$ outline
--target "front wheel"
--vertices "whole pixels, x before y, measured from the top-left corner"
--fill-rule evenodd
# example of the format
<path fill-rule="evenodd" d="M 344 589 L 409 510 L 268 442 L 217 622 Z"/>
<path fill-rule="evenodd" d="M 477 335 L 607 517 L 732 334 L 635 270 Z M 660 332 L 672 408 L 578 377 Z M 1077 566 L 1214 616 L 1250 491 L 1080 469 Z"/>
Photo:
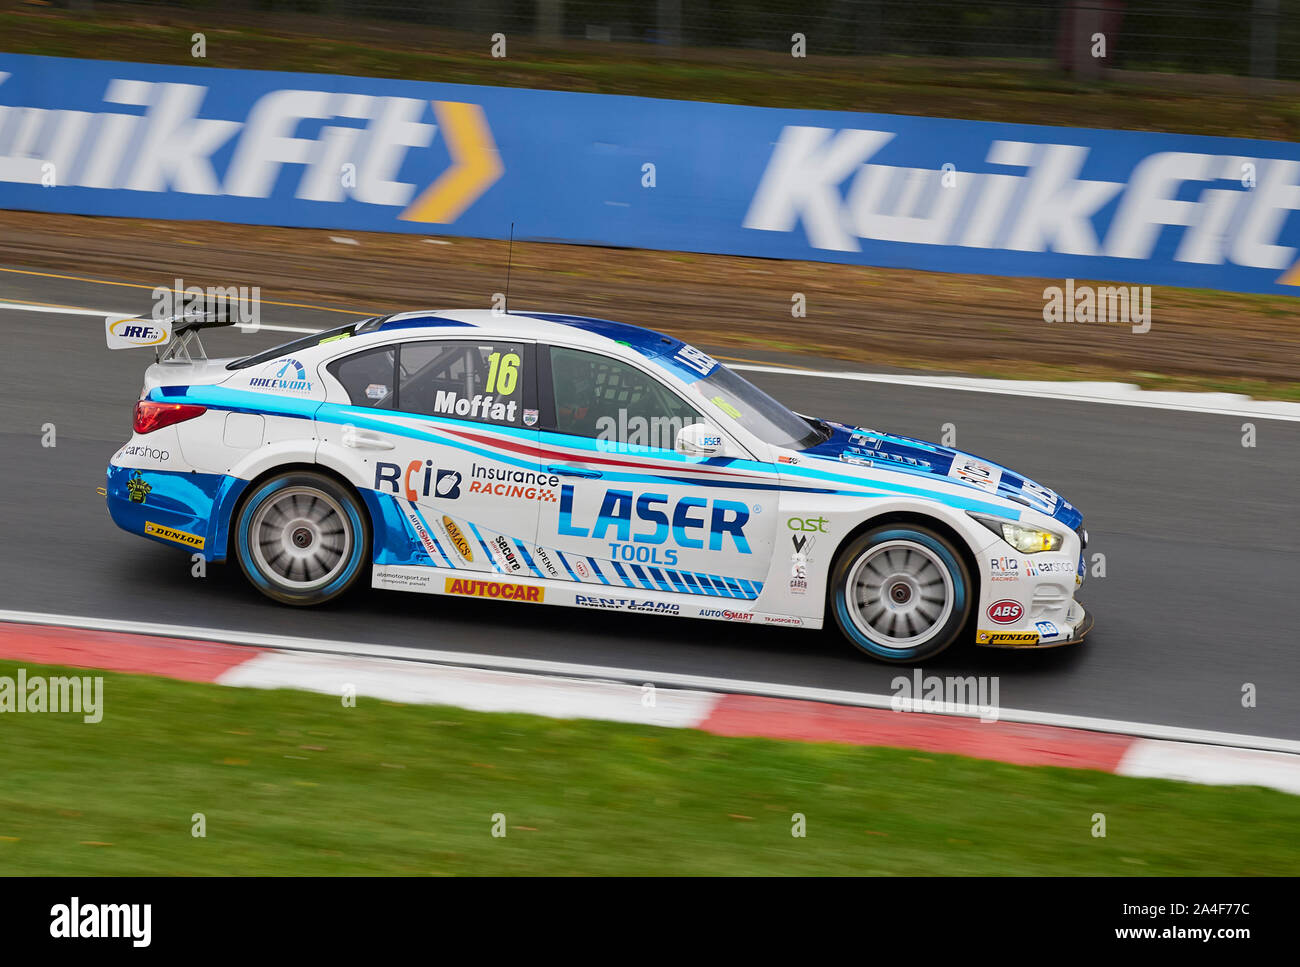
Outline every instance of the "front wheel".
<path fill-rule="evenodd" d="M 857 648 L 884 662 L 913 663 L 941 653 L 954 642 L 969 618 L 975 592 L 969 571 L 951 542 L 928 528 L 909 524 L 894 524 L 874 528 L 851 541 L 836 560 L 830 583 L 831 607 L 840 630 Z"/>
<path fill-rule="evenodd" d="M 242 506 L 236 524 L 236 555 L 247 580 L 271 599 L 291 605 L 314 605 L 326 602 L 348 590 L 364 570 L 369 548 L 369 530 L 364 510 L 350 491 L 327 476 L 305 471 L 280 474 L 257 485 Z"/>

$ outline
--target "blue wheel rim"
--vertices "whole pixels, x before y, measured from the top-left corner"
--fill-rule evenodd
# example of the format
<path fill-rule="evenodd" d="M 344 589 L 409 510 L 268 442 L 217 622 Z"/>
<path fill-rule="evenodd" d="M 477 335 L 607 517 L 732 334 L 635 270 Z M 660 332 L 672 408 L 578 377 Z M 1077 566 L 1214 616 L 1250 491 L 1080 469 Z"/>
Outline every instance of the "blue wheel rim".
<path fill-rule="evenodd" d="M 350 531 L 347 549 L 341 559 L 341 563 L 325 583 L 304 587 L 272 580 L 258 563 L 259 559 L 265 560 L 265 555 L 253 550 L 258 537 L 254 532 L 254 525 L 259 519 L 259 512 L 290 489 L 304 490 L 304 485 L 286 478 L 268 482 L 251 495 L 241 515 L 237 537 L 238 549 L 247 574 L 252 582 L 263 590 L 305 598 L 324 598 L 336 593 L 350 582 L 363 562 L 363 525 L 360 515 L 352 501 L 337 498 L 320 488 L 309 488 L 326 498 L 345 521 Z"/>
<path fill-rule="evenodd" d="M 931 650 L 938 634 L 942 634 L 942 625 L 935 634 L 916 646 L 905 648 L 894 647 L 865 633 L 854 618 L 847 596 L 848 577 L 854 573 L 852 566 L 846 574 L 846 580 L 839 582 L 834 590 L 833 602 L 841 628 L 856 647 L 874 656 L 891 659 L 903 659 Z M 952 587 L 952 601 L 943 624 L 951 620 L 951 615 L 964 613 L 967 591 L 959 564 L 950 550 L 941 542 L 925 533 L 902 528 L 878 533 L 872 544 L 859 555 L 858 560 L 871 553 L 872 549 L 892 541 L 903 541 L 928 549 L 947 571 Z"/>

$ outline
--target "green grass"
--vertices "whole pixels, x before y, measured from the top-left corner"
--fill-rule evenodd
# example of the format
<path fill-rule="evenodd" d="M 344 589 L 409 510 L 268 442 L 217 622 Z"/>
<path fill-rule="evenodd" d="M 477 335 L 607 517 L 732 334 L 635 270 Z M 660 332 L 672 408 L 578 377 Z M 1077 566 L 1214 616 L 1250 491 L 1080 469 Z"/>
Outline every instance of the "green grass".
<path fill-rule="evenodd" d="M 79 715 L 0 714 L 0 874 L 443 874 L 447 873 L 612 874 L 1294 874 L 1300 870 L 1300 798 L 1261 788 L 1214 788 L 1061 769 L 1033 769 L 910 751 L 716 737 L 699 732 L 390 704 L 362 697 L 352 709 L 333 696 L 188 684 L 145 677 L 105 674 L 103 722 L 84 725 Z M 207 838 L 191 836 L 192 814 L 206 814 Z M 791 837 L 791 815 L 806 815 L 807 837 Z M 1106 814 L 1107 838 L 1092 837 L 1093 813 Z M 490 835 L 495 813 L 506 815 L 507 836 Z M 15 676 L 17 664 L 4 662 L 0 675 Z M 28 665 L 28 674 L 60 672 Z"/>

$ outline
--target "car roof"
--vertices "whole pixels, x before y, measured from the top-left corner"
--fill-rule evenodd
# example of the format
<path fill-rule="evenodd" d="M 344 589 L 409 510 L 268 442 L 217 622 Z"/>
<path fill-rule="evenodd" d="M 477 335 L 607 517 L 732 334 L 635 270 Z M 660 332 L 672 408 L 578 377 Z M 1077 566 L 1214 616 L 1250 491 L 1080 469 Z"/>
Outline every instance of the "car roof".
<path fill-rule="evenodd" d="M 450 309 L 413 311 L 377 317 L 360 324 L 356 335 L 366 339 L 366 345 L 384 341 L 382 337 L 407 337 L 431 334 L 453 337 L 477 329 L 499 338 L 516 338 L 593 348 L 612 355 L 637 355 L 666 364 L 668 369 L 676 369 L 667 360 L 684 345 L 682 340 L 640 326 L 592 317 L 555 313 L 510 311 L 503 313 L 488 309 Z"/>
<path fill-rule="evenodd" d="M 555 313 L 510 311 L 503 313 L 488 309 L 453 309 L 404 312 L 385 317 L 373 330 L 387 332 L 399 329 L 418 328 L 441 329 L 450 324 L 484 329 L 501 336 L 511 335 L 542 340 L 561 338 L 600 345 L 607 340 L 622 344 L 648 355 L 658 355 L 682 345 L 680 340 L 640 326 L 592 317 Z M 590 338 L 584 339 L 577 333 L 586 333 Z"/>

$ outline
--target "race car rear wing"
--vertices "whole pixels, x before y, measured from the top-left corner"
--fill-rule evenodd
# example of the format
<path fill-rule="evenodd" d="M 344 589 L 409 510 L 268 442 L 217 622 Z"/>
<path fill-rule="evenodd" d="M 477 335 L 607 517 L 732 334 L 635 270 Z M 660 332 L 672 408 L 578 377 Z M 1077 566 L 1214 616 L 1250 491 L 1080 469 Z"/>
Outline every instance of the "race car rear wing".
<path fill-rule="evenodd" d="M 191 353 L 191 345 L 197 350 L 199 360 L 207 358 L 198 334 L 201 329 L 234 325 L 238 320 L 231 315 L 228 306 L 213 310 L 197 311 L 192 309 L 182 314 L 162 319 L 149 319 L 136 316 L 109 315 L 105 319 L 107 347 L 112 350 L 145 347 L 154 347 L 156 362 L 182 361 L 193 363 L 196 357 Z"/>

